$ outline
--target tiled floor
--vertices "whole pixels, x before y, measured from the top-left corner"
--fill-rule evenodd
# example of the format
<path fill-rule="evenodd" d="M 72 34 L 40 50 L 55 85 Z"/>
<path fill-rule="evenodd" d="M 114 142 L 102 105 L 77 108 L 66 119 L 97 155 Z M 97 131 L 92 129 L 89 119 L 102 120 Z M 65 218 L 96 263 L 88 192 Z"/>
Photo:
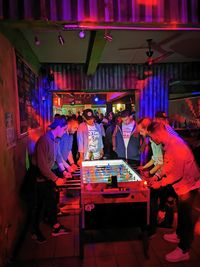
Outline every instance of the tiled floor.
<path fill-rule="evenodd" d="M 159 228 L 156 236 L 149 241 L 149 260 L 144 257 L 142 242 L 140 239 L 140 233 L 138 229 L 123 229 L 95 231 L 88 231 L 85 233 L 84 244 L 84 259 L 79 259 L 79 210 L 78 199 L 73 197 L 70 201 L 68 200 L 67 212 L 68 212 L 67 216 L 59 217 L 62 224 L 72 229 L 71 233 L 67 235 L 56 237 L 51 236 L 50 228 L 46 225 L 42 225 L 42 230 L 47 238 L 47 242 L 43 244 L 37 244 L 31 238 L 28 232 L 26 236 L 15 261 L 12 265 L 12 267 L 81 267 L 168 267 L 172 266 L 181 267 L 200 267 L 200 232 L 195 234 L 195 239 L 192 246 L 191 253 L 191 258 L 189 261 L 180 263 L 169 263 L 164 260 L 164 255 L 174 249 L 176 245 L 168 243 L 161 238 L 163 234 L 172 230 L 168 230 Z"/>

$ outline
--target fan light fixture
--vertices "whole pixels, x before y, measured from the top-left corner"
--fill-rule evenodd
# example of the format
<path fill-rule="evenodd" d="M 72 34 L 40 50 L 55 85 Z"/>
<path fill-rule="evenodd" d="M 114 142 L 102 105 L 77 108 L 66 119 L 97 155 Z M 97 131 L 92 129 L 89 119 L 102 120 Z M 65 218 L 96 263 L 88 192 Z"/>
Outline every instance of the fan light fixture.
<path fill-rule="evenodd" d="M 148 46 L 148 50 L 146 52 L 147 57 L 150 58 L 153 56 L 154 52 L 155 51 L 152 51 L 151 47 L 152 43 L 152 39 L 147 39 Z"/>
<path fill-rule="evenodd" d="M 150 50 L 146 51 L 147 58 L 148 56 L 149 58 L 152 57 L 154 52 L 151 50 Z"/>

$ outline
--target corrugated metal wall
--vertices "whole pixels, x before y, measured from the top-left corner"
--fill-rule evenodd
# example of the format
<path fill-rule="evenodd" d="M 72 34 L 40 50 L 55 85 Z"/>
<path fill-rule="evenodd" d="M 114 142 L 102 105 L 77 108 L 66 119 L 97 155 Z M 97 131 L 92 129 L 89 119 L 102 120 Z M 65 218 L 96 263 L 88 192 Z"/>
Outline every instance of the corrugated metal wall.
<path fill-rule="evenodd" d="M 153 0 L 149 1 L 145 0 L 19 0 L 0 0 L 0 19 L 25 20 L 40 20 L 61 21 L 72 21 L 79 22 L 83 21 L 92 22 L 123 22 L 136 23 L 141 22 L 150 23 L 154 22 L 161 23 L 198 24 L 200 21 L 200 0 Z"/>
<path fill-rule="evenodd" d="M 84 65 L 82 64 L 49 64 L 44 66 L 47 70 L 48 73 L 52 73 L 54 77 L 54 81 L 49 82 L 47 90 L 65 90 L 67 91 L 72 90 L 96 92 L 105 91 L 109 92 L 111 91 L 119 92 L 125 90 L 129 91 L 134 94 L 136 92 L 136 104 L 138 112 L 138 117 L 149 116 L 153 116 L 157 110 L 163 110 L 168 111 L 168 94 L 169 82 L 173 80 L 199 80 L 200 74 L 200 63 L 172 63 L 170 64 L 155 64 L 150 68 L 144 64 L 138 65 L 120 64 L 122 65 L 110 64 L 100 64 L 94 76 L 90 77 L 85 74 Z"/>

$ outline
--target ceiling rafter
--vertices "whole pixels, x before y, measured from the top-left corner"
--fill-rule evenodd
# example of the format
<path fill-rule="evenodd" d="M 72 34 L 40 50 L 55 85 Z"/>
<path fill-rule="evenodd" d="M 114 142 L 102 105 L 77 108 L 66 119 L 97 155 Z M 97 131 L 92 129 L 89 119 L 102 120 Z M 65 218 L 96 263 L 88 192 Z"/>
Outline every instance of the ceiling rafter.
<path fill-rule="evenodd" d="M 96 71 L 97 67 L 99 63 L 104 49 L 107 41 L 104 38 L 104 31 L 100 31 L 102 30 L 98 31 L 91 31 L 90 40 L 89 42 L 87 55 L 86 62 L 86 71 L 87 75 L 93 75 Z"/>

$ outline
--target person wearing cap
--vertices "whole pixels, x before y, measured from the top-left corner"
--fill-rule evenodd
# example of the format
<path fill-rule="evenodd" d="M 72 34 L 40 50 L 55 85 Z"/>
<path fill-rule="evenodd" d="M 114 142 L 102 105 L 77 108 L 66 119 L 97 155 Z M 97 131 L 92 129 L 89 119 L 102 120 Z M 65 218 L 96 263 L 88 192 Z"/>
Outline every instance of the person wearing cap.
<path fill-rule="evenodd" d="M 156 111 L 155 116 L 155 118 L 159 118 L 163 119 L 167 121 L 168 119 L 168 117 L 165 111 Z"/>
<path fill-rule="evenodd" d="M 169 124 L 168 117 L 166 113 L 167 112 L 161 111 L 157 111 L 155 114 L 155 121 L 158 122 L 163 123 L 168 132 L 174 135 L 178 136 L 178 132 L 177 134 Z"/>
<path fill-rule="evenodd" d="M 93 159 L 98 160 L 102 158 L 103 156 L 103 141 L 102 139 L 103 135 L 102 130 L 100 125 L 96 123 L 95 122 L 94 114 L 92 109 L 85 109 L 83 112 L 82 116 L 84 120 L 84 122 L 80 124 L 77 133 L 78 150 L 80 157 L 79 155 L 78 165 L 81 165 L 82 161 L 85 160 L 89 160 Z"/>
<path fill-rule="evenodd" d="M 35 179 L 35 200 L 33 213 L 32 230 L 32 238 L 39 243 L 45 242 L 45 238 L 41 232 L 39 227 L 40 223 L 40 218 L 42 214 L 43 210 L 45 210 L 45 214 L 48 221 L 52 228 L 52 236 L 56 236 L 69 233 L 70 230 L 64 227 L 58 222 L 57 217 L 57 191 L 56 187 L 64 184 L 65 180 L 56 176 L 52 170 L 55 161 L 59 150 L 59 143 L 58 139 L 62 137 L 65 132 L 67 128 L 67 120 L 62 117 L 57 117 L 49 126 L 50 129 L 47 133 L 40 137 L 36 144 L 34 153 L 32 161 L 32 168 L 34 169 Z"/>
<path fill-rule="evenodd" d="M 150 138 L 157 144 L 162 144 L 164 151 L 163 165 L 162 170 L 159 175 L 159 179 L 155 179 L 151 186 L 152 188 L 157 189 L 162 188 L 168 185 L 172 185 L 178 197 L 177 212 L 178 210 L 178 219 L 176 232 L 166 234 L 162 237 L 167 241 L 179 245 L 174 250 L 166 255 L 165 259 L 170 262 L 177 262 L 189 260 L 190 256 L 189 252 L 194 235 L 194 226 L 197 218 L 195 212 L 194 203 L 196 198 L 197 198 L 200 186 L 200 172 L 192 152 L 185 142 L 178 136 L 176 136 L 167 131 L 163 123 L 153 122 L 147 128 Z"/>

